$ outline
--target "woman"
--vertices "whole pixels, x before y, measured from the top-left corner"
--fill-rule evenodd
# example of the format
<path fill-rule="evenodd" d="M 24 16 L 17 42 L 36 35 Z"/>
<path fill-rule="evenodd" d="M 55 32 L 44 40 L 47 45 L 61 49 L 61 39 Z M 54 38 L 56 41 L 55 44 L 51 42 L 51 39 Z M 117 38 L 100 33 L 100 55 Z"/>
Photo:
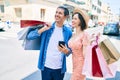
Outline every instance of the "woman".
<path fill-rule="evenodd" d="M 71 80 L 83 80 L 86 78 L 84 77 L 86 76 L 82 75 L 82 71 L 84 60 L 85 47 L 89 44 L 90 41 L 88 40 L 90 40 L 87 33 L 84 31 L 87 27 L 89 18 L 88 17 L 85 13 L 80 10 L 81 9 L 76 8 L 73 13 L 72 24 L 72 26 L 74 30 L 71 38 L 68 43 L 68 46 L 71 48 L 72 52 L 73 69 L 72 76 L 71 75 Z M 68 50 L 66 47 L 67 46 L 61 45 L 62 47 L 63 48 L 59 47 L 58 48 L 60 51 L 65 53 L 69 51 Z"/>
<path fill-rule="evenodd" d="M 81 10 L 77 9 L 75 9 L 73 14 L 72 23 L 72 27 L 74 28 L 74 32 L 72 38 L 69 40 L 68 45 L 70 47 L 72 51 L 73 68 L 73 74 L 72 72 L 71 80 L 85 80 L 85 76 L 83 75 L 82 74 L 82 69 L 84 61 L 84 57 L 85 49 L 86 45 L 89 43 L 88 38 L 88 36 L 86 32 L 84 31 L 87 27 L 88 22 L 87 24 L 89 18 L 86 17 L 88 16 L 84 14 Z"/>

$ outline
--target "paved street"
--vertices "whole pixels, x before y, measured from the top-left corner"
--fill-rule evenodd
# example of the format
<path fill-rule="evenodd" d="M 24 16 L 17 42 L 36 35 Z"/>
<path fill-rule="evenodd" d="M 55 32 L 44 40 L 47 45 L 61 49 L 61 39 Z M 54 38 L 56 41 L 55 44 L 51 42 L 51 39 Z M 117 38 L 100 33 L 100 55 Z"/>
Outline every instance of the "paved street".
<path fill-rule="evenodd" d="M 9 29 L 5 29 L 7 30 L 5 31 L 0 32 L 0 80 L 21 80 L 27 76 L 35 71 L 37 71 L 38 70 L 36 64 L 37 66 L 38 54 L 39 56 L 38 51 L 27 51 L 23 50 L 22 46 L 21 45 L 21 41 L 18 41 L 16 32 L 18 32 L 16 31 L 20 29 L 18 28 L 13 28 Z"/>
<path fill-rule="evenodd" d="M 6 29 L 6 31 L 0 32 L 0 64 L 1 62 L 0 67 L 0 80 L 41 80 L 40 72 L 37 68 L 37 62 L 39 54 L 39 51 L 27 51 L 23 50 L 23 48 L 21 46 L 22 42 L 17 40 L 17 35 L 16 33 L 21 29 L 17 27 L 19 26 L 15 27 L 10 28 L 12 29 Z M 68 69 L 66 74 L 64 80 L 69 80 L 71 75 L 72 70 L 72 66 L 71 55 L 68 57 L 67 58 L 67 67 Z M 120 51 L 120 46 L 118 46 L 120 43 L 120 36 L 118 37 L 108 36 L 116 48 L 116 49 Z M 101 32 L 102 30 L 102 28 L 100 27 L 95 27 L 97 28 L 92 28 L 88 29 L 88 31 L 91 35 L 92 33 L 93 32 L 97 33 L 98 31 Z M 120 80 L 120 72 L 117 72 L 117 73 L 114 79 L 106 79 L 107 80 Z M 120 60 L 116 62 L 116 64 L 118 67 L 118 71 L 120 71 Z M 88 79 L 86 80 L 104 80 L 104 79 L 96 78 L 90 78 Z"/>

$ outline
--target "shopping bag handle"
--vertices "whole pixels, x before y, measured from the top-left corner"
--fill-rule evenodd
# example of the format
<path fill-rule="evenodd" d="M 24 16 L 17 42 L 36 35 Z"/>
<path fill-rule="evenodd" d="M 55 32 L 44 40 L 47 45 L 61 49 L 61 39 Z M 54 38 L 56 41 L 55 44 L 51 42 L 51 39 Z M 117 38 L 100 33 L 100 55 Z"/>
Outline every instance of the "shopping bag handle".
<path fill-rule="evenodd" d="M 90 42 L 91 43 L 95 41 L 97 44 L 98 46 L 98 42 L 100 35 L 100 33 L 96 34 L 98 35 L 92 34 L 92 38 Z"/>

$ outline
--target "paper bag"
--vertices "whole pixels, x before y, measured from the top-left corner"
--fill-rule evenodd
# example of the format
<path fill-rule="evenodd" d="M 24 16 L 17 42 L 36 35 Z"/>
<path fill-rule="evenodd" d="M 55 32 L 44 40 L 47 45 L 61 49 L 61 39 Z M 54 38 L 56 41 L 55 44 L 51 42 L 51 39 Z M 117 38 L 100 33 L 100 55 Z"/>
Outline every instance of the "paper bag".
<path fill-rule="evenodd" d="M 98 45 L 98 42 L 97 44 L 94 40 L 94 42 L 92 42 L 92 44 L 87 46 L 86 50 L 85 59 L 82 71 L 82 74 L 86 76 L 87 77 L 94 77 L 109 78 L 114 77 L 114 74 L 111 70 L 107 64 L 105 59 Z"/>
<path fill-rule="evenodd" d="M 26 50 L 40 50 L 40 38 L 37 38 L 33 40 L 29 40 L 25 39 L 22 45 L 25 51 Z"/>
<path fill-rule="evenodd" d="M 19 40 L 23 40 L 22 46 L 24 49 L 25 50 L 40 50 L 40 38 L 32 39 L 34 40 L 29 40 L 26 38 L 28 33 L 32 30 L 35 30 L 35 28 L 33 28 L 29 27 L 31 28 L 27 27 L 25 28 L 19 32 L 16 34 L 18 34 L 18 38 Z"/>
<path fill-rule="evenodd" d="M 115 47 L 111 42 L 109 39 L 107 39 L 103 40 L 103 41 L 99 43 L 99 46 L 107 62 L 107 64 L 110 64 L 116 61 L 120 58 L 120 54 Z"/>
<path fill-rule="evenodd" d="M 39 25 L 43 25 L 43 26 L 48 24 L 44 23 L 46 22 L 35 20 L 21 20 L 20 23 L 21 28 L 29 27 Z"/>
<path fill-rule="evenodd" d="M 18 40 L 24 40 L 26 37 L 29 30 L 29 28 L 28 27 L 23 29 L 17 33 L 18 36 Z"/>
<path fill-rule="evenodd" d="M 97 53 L 96 50 L 98 46 L 96 44 L 92 49 L 92 75 L 95 77 L 103 77 L 103 74 L 101 68 L 103 67 L 100 67 L 100 64 L 98 59 L 100 57 L 96 55 L 101 53 Z"/>

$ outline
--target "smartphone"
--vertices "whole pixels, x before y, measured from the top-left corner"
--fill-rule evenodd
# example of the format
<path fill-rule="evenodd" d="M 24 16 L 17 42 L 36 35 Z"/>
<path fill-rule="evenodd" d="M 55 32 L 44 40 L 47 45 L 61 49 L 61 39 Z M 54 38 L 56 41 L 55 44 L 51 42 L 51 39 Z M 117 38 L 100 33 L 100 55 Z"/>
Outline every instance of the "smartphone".
<path fill-rule="evenodd" d="M 63 41 L 59 41 L 58 45 L 61 47 L 62 47 L 61 44 L 65 46 L 65 42 Z"/>

